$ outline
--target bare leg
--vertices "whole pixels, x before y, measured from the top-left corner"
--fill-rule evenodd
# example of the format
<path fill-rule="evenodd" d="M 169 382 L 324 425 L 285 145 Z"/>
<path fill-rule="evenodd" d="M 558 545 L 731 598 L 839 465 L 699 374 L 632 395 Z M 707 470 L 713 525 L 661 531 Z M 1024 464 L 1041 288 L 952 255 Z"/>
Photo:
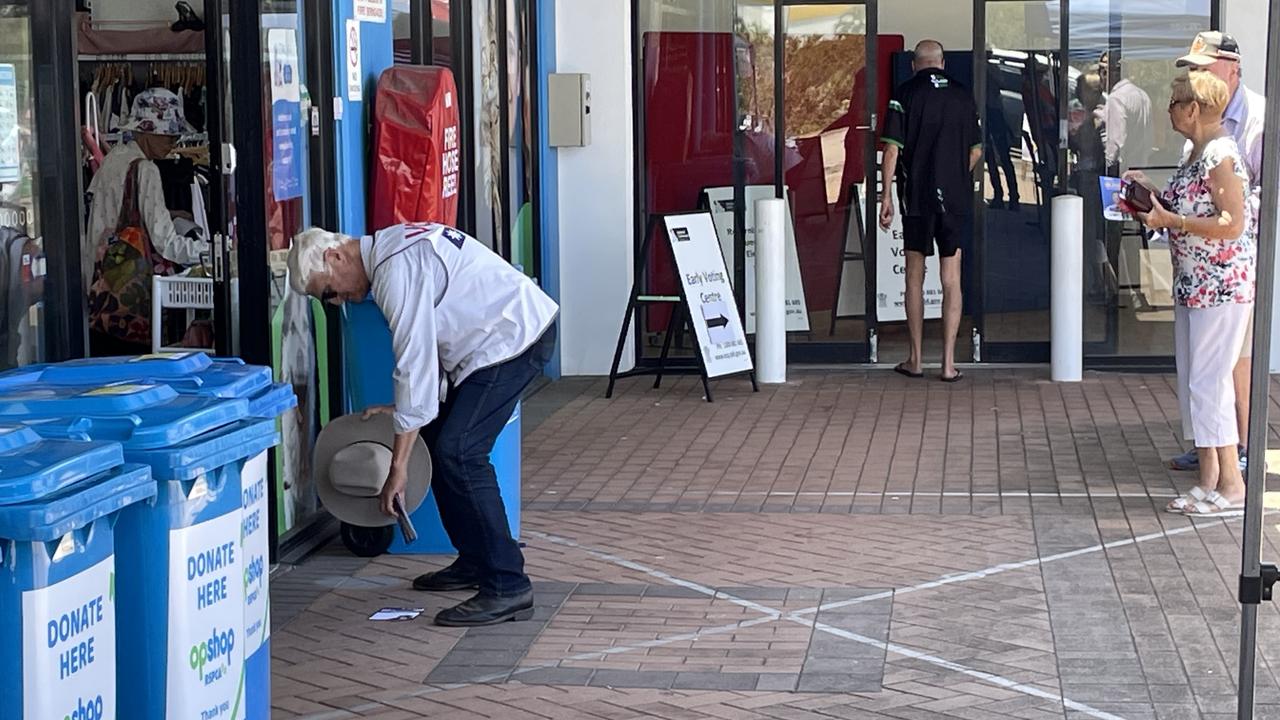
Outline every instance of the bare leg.
<path fill-rule="evenodd" d="M 1242 447 L 1247 447 L 1250 403 L 1251 372 L 1252 368 L 1251 357 L 1239 358 L 1233 370 L 1233 378 L 1235 393 L 1235 405 L 1240 443 Z"/>
<path fill-rule="evenodd" d="M 925 254 L 914 251 L 907 251 L 907 268 L 905 294 L 907 321 L 910 339 L 910 349 L 906 367 L 910 372 L 920 373 L 922 366 L 922 351 L 924 312 L 923 287 L 925 272 Z"/>
<path fill-rule="evenodd" d="M 1210 448 L 1196 447 L 1199 458 L 1199 487 L 1207 492 L 1218 489 L 1221 476 L 1221 470 L 1219 462 L 1219 455 L 1216 448 Z"/>
<path fill-rule="evenodd" d="M 941 281 L 943 289 L 943 304 L 944 336 L 942 378 L 950 378 L 956 375 L 955 360 L 955 347 L 963 309 L 963 300 L 961 287 L 962 251 L 958 250 L 953 257 L 941 257 Z"/>
<path fill-rule="evenodd" d="M 1217 487 L 1218 492 L 1234 504 L 1242 502 L 1245 496 L 1245 484 L 1239 468 L 1238 457 L 1238 448 L 1228 446 L 1216 449 L 1217 461 L 1219 468 L 1219 477 Z"/>

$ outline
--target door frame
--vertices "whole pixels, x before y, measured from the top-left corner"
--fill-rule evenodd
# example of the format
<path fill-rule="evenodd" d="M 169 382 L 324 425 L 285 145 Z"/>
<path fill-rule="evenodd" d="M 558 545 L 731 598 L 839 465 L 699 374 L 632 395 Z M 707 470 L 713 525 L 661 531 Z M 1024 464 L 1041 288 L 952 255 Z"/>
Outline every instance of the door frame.
<path fill-rule="evenodd" d="M 985 161 L 981 159 L 974 168 L 973 231 L 974 272 L 969 279 L 972 312 L 974 355 L 974 362 L 1033 363 L 1047 363 L 1050 357 L 1050 341 L 989 341 L 986 329 L 985 295 L 987 287 L 986 276 L 986 230 L 984 193 L 986 185 Z M 1043 198 L 1046 203 L 1051 203 L 1053 198 L 1070 192 L 1068 158 L 1067 127 L 1064 121 L 1068 113 L 1070 18 L 1070 0 L 1059 0 L 1059 28 L 1058 65 L 1056 75 L 1059 137 L 1057 150 L 1058 160 L 1052 190 L 1054 195 Z M 1026 0 L 973 0 L 973 92 L 985 141 L 987 72 L 987 5 L 1006 2 L 1026 2 Z"/>
<path fill-rule="evenodd" d="M 784 198 L 785 178 L 784 168 L 786 131 L 785 68 L 786 10 L 793 7 L 854 5 L 865 7 L 865 30 L 864 65 L 866 69 L 866 126 L 850 126 L 849 132 L 866 131 L 864 142 L 864 185 L 867 189 L 867 197 L 862 198 L 863 256 L 862 266 L 865 276 L 865 334 L 861 342 L 835 341 L 792 342 L 788 338 L 787 351 L 790 362 L 813 364 L 864 364 L 876 361 L 875 341 L 877 330 L 875 267 L 880 193 L 878 151 L 878 83 L 875 68 L 878 57 L 878 0 L 774 0 L 773 66 L 774 70 L 774 180 L 776 198 Z M 742 154 L 745 137 L 740 117 L 735 136 L 735 259 L 745 259 L 745 158 Z M 745 307 L 745 280 L 735 266 L 735 285 L 741 313 Z M 838 297 L 830 312 L 838 313 Z M 845 264 L 842 260 L 838 272 L 842 278 Z M 735 61 L 735 89 L 737 84 Z M 842 194 L 849 190 L 841 187 Z"/>

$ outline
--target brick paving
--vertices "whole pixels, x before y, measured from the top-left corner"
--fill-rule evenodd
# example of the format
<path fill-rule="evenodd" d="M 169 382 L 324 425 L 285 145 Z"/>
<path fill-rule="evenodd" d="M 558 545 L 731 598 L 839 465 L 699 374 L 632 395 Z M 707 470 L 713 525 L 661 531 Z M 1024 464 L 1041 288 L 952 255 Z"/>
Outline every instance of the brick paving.
<path fill-rule="evenodd" d="M 982 370 L 957 387 L 875 371 L 800 372 L 787 385 L 753 394 L 741 380 L 717 383 L 715 404 L 702 403 L 700 384 L 685 377 L 653 392 L 643 380 L 625 381 L 609 402 L 598 380 L 570 380 L 547 387 L 526 404 L 523 538 L 539 607 L 533 621 L 465 631 L 431 626 L 430 617 L 466 594 L 416 594 L 407 581 L 450 558 L 390 556 L 362 562 L 335 546 L 273 577 L 273 717 L 336 720 L 344 718 L 613 718 L 829 720 L 833 718 L 1234 718 L 1239 609 L 1234 600 L 1241 528 L 1239 520 L 1190 520 L 1161 510 L 1192 478 L 1165 470 L 1161 459 L 1180 451 L 1171 376 L 1098 374 L 1077 385 L 1053 385 L 1037 370 Z M 1280 611 L 1262 606 L 1257 717 L 1280 717 Z M 370 623 L 369 613 L 386 606 L 424 608 L 416 622 Z M 1264 559 L 1280 557 L 1280 528 L 1265 530 Z"/>

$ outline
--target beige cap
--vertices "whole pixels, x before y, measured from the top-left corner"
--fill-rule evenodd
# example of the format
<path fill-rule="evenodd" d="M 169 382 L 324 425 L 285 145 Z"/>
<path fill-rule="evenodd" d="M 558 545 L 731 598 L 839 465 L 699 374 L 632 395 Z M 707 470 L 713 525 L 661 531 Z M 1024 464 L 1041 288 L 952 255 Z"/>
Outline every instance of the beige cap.
<path fill-rule="evenodd" d="M 1189 53 L 1177 60 L 1176 65 L 1180 67 L 1205 67 L 1211 65 L 1220 60 L 1228 60 L 1237 62 L 1241 60 L 1238 43 L 1232 35 L 1216 31 L 1198 33 L 1193 43 Z"/>

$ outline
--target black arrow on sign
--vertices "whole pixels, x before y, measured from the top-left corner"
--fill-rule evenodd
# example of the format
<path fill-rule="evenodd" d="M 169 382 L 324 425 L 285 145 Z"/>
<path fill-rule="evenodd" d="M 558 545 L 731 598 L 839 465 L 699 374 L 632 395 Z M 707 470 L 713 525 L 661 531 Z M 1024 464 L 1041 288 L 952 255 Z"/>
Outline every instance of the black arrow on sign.
<path fill-rule="evenodd" d="M 727 318 L 722 315 L 719 316 L 707 318 L 707 324 L 709 328 L 719 328 L 727 326 L 728 322 Z"/>

